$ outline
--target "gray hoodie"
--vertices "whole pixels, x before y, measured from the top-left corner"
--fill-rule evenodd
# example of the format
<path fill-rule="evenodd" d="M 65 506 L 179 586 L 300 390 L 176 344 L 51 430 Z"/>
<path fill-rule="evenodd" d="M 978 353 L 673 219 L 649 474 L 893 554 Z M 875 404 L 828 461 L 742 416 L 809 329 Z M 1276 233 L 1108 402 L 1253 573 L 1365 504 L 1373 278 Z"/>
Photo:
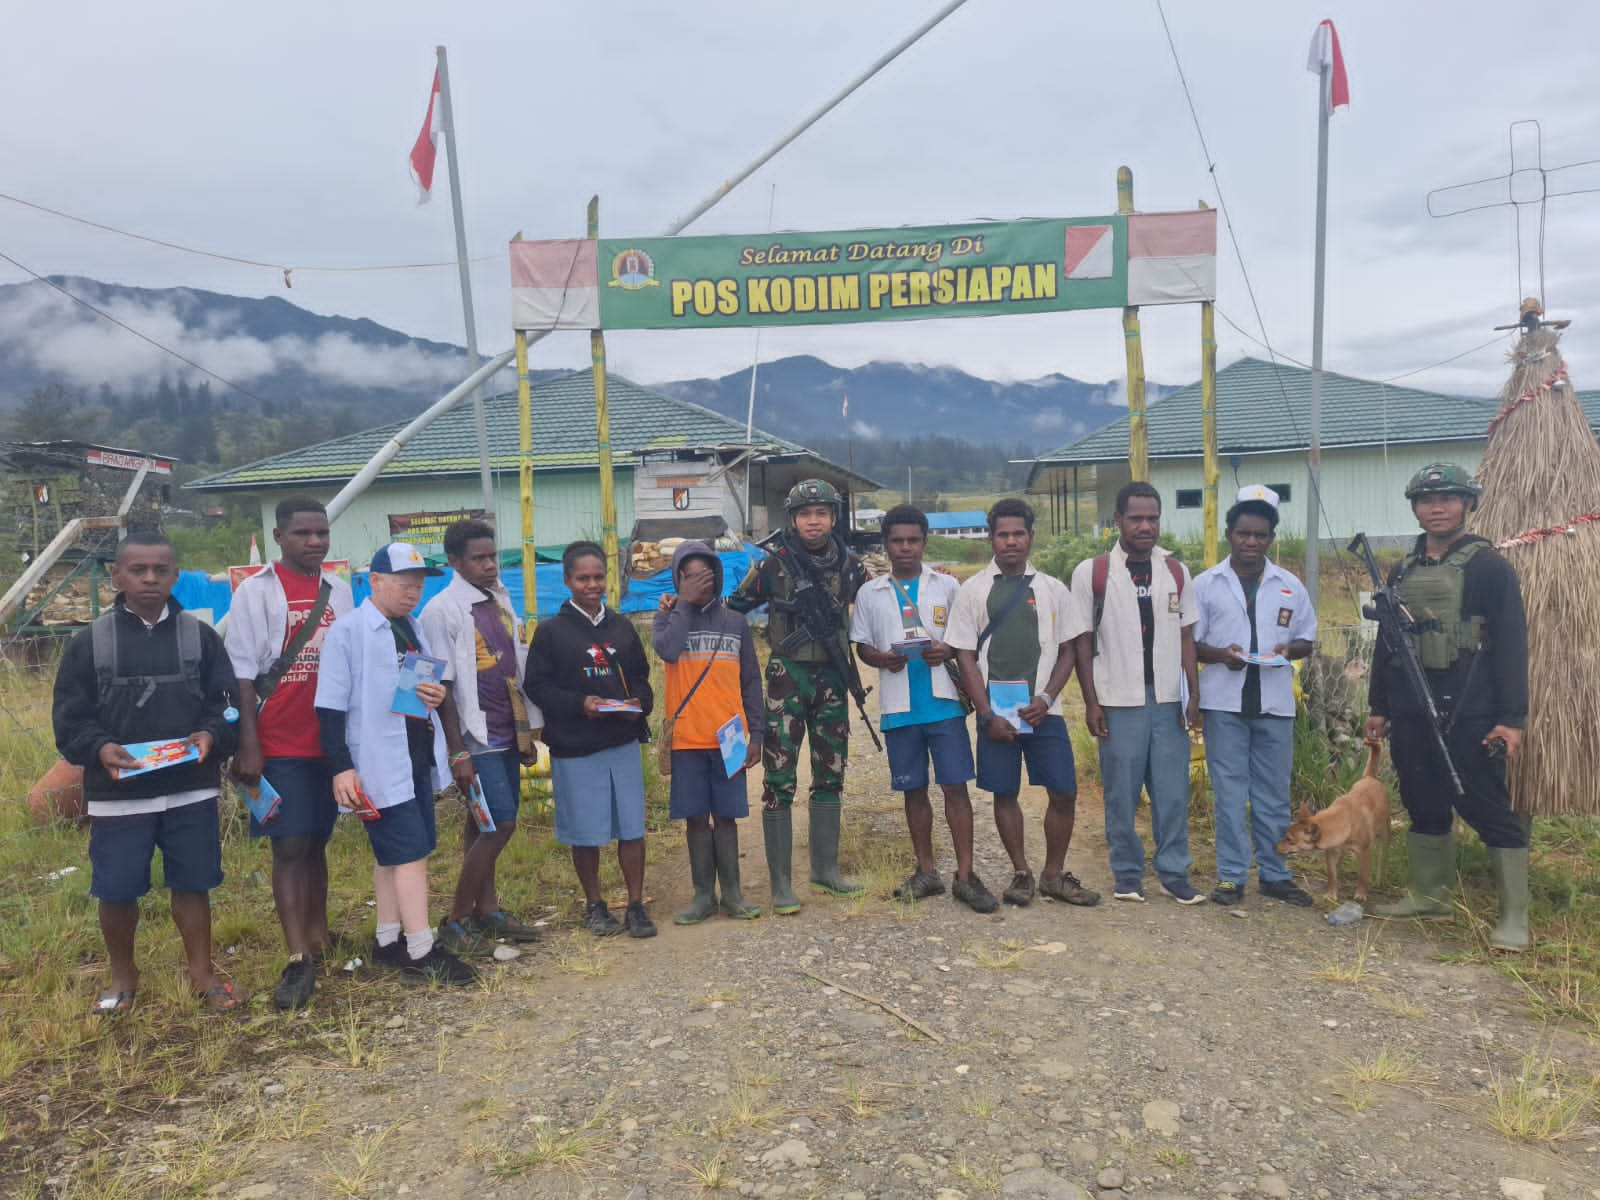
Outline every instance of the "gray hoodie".
<path fill-rule="evenodd" d="M 689 557 L 700 557 L 709 561 L 716 581 L 713 599 L 702 608 L 695 608 L 680 600 L 671 611 L 657 611 L 653 618 L 652 643 L 655 653 L 666 663 L 676 662 L 691 633 L 708 630 L 740 638 L 740 681 L 746 728 L 752 743 L 762 740 L 766 724 L 759 663 L 745 616 L 730 610 L 723 602 L 724 575 L 721 560 L 703 541 L 685 540 L 674 552 L 671 564 L 671 576 L 676 590 L 684 563 Z"/>

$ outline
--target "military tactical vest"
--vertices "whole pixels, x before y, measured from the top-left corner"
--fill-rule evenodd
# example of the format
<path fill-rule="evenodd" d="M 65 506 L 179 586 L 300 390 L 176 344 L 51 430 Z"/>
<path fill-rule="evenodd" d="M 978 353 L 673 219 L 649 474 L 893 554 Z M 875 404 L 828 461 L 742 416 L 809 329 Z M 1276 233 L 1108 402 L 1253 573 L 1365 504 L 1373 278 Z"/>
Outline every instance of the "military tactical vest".
<path fill-rule="evenodd" d="M 797 588 L 794 575 L 804 569 L 799 562 L 781 565 L 775 552 L 772 564 L 776 579 L 770 596 L 783 603 L 768 605 L 768 639 L 774 651 L 794 632 L 798 623 L 795 613 L 786 606 L 793 602 Z M 836 563 L 828 568 L 812 567 L 818 586 L 822 586 L 835 598 L 840 596 L 843 584 L 842 575 L 848 561 L 848 555 L 841 552 Z M 829 656 L 825 647 L 814 641 L 808 641 L 786 656 L 797 662 L 818 663 L 829 662 Z M 836 635 L 842 640 L 846 631 L 841 622 Z M 806 553 L 802 548 L 790 552 L 797 555 Z"/>
<path fill-rule="evenodd" d="M 1477 552 L 1489 544 L 1483 540 L 1473 540 L 1446 553 L 1440 561 L 1431 563 L 1418 553 L 1410 554 L 1403 562 L 1397 591 L 1417 624 L 1412 636 L 1424 669 L 1439 670 L 1450 668 L 1463 653 L 1478 650 L 1485 630 L 1482 616 L 1462 617 L 1465 568 Z"/>

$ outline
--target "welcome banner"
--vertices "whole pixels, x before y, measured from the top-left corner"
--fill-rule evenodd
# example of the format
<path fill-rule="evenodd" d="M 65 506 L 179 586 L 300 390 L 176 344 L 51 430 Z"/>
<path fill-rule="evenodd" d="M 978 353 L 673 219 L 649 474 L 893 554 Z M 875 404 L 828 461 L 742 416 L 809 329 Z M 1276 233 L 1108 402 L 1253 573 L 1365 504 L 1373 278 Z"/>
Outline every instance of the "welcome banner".
<path fill-rule="evenodd" d="M 1200 211 L 979 223 L 969 225 L 732 237 L 518 241 L 510 244 L 514 327 L 519 330 L 712 328 L 849 323 L 1047 312 L 1212 300 L 1215 295 L 1216 212 Z"/>

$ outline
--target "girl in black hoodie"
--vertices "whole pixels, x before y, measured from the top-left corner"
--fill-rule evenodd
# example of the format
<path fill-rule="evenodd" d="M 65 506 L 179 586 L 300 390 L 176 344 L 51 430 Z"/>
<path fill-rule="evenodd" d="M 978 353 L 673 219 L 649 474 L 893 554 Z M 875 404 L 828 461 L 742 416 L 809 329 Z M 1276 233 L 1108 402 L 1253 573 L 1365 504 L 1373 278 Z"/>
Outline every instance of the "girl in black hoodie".
<path fill-rule="evenodd" d="M 603 550 L 592 541 L 569 544 L 563 554 L 564 581 L 573 594 L 552 619 L 539 623 L 528 652 L 524 689 L 544 715 L 543 739 L 551 752 L 556 839 L 571 848 L 574 867 L 586 897 L 585 927 L 600 937 L 626 931 L 633 937 L 654 937 L 656 930 L 643 904 L 644 844 L 644 787 L 639 743 L 646 740 L 653 699 L 645 650 L 629 619 L 605 608 L 606 566 Z M 600 896 L 599 848 L 614 840 L 629 897 L 624 922 L 617 922 Z M 634 701 L 639 712 L 603 711 L 602 701 Z"/>

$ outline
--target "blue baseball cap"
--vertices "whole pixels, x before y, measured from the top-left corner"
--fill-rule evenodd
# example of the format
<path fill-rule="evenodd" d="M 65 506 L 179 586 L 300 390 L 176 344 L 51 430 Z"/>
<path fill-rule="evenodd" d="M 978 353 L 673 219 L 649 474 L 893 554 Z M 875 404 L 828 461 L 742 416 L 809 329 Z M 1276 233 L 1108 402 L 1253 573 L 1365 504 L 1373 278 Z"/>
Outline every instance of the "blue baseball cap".
<path fill-rule="evenodd" d="M 415 546 L 401 542 L 393 542 L 379 549 L 371 561 L 370 572 L 374 574 L 395 574 L 410 571 L 421 571 L 428 576 L 441 576 L 443 571 L 427 564 Z"/>

